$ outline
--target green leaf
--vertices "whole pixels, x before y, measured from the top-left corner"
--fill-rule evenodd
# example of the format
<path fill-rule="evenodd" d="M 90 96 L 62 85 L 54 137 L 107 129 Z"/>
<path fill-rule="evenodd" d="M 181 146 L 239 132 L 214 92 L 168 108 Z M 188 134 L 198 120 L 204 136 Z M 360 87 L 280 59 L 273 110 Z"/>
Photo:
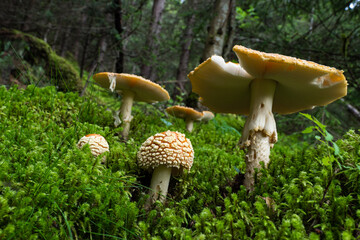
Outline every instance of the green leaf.
<path fill-rule="evenodd" d="M 334 142 L 332 142 L 334 147 L 334 154 L 337 156 L 341 155 L 340 154 L 340 149 L 338 145 Z"/>
<path fill-rule="evenodd" d="M 325 134 L 325 140 L 329 142 L 333 140 L 333 136 L 327 131 L 325 129 L 325 132 L 326 136 Z"/>
<path fill-rule="evenodd" d="M 302 131 L 303 134 L 307 134 L 313 132 L 314 126 L 310 126 L 308 127 Z"/>

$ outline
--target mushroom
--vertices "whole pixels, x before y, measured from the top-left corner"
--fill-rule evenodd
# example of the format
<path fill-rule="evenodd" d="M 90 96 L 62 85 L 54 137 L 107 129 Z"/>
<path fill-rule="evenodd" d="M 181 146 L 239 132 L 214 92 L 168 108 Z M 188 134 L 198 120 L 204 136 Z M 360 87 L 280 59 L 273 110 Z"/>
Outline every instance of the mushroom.
<path fill-rule="evenodd" d="M 189 74 L 193 91 L 200 95 L 202 104 L 208 107 L 215 112 L 241 114 L 248 115 L 240 142 L 241 148 L 247 148 L 246 161 L 246 168 L 244 185 L 248 190 L 252 191 L 254 187 L 254 174 L 255 168 L 261 168 L 260 162 L 264 162 L 266 168 L 270 160 L 270 149 L 277 140 L 276 122 L 272 113 L 288 114 L 329 104 L 347 94 L 347 83 L 342 71 L 312 62 L 278 54 L 266 53 L 236 45 L 233 49 L 239 58 L 239 64 L 229 62 L 225 63 L 224 59 L 219 56 L 213 56 L 201 64 Z"/>
<path fill-rule="evenodd" d="M 78 149 L 82 149 L 84 145 L 89 144 L 89 147 L 91 152 L 94 157 L 96 157 L 105 152 L 109 152 L 109 147 L 108 143 L 104 137 L 98 134 L 88 134 L 80 139 L 77 144 Z M 105 155 L 102 160 L 102 163 L 105 163 L 106 159 Z"/>
<path fill-rule="evenodd" d="M 191 170 L 190 169 L 193 163 L 194 153 L 191 142 L 190 140 L 186 138 L 184 134 L 177 132 L 173 132 L 168 130 L 168 131 L 156 134 L 148 138 L 141 146 L 137 154 L 138 164 L 140 167 L 148 169 L 154 169 L 152 176 L 150 187 L 151 189 L 151 195 L 146 205 L 148 207 L 157 200 L 164 202 L 167 194 L 170 178 L 172 173 L 175 174 L 181 173 L 183 169 Z"/>
<path fill-rule="evenodd" d="M 202 112 L 203 114 L 203 118 L 202 116 L 201 121 L 207 122 L 214 118 L 214 114 L 210 111 L 204 111 Z"/>
<path fill-rule="evenodd" d="M 122 104 L 120 110 L 120 116 L 123 123 L 123 128 L 122 135 L 126 141 L 128 137 L 130 127 L 130 123 L 132 119 L 131 113 L 131 109 L 134 101 L 152 103 L 160 101 L 165 101 L 171 99 L 167 91 L 159 85 L 151 81 L 136 75 L 123 73 L 118 73 L 102 72 L 94 75 L 93 77 L 98 84 L 104 88 L 108 88 L 113 91 L 116 90 L 122 94 Z"/>
<path fill-rule="evenodd" d="M 185 119 L 186 124 L 186 128 L 188 132 L 192 132 L 193 128 L 193 125 L 194 121 L 199 121 L 203 117 L 203 113 L 199 112 L 192 108 L 176 105 L 177 106 L 168 107 L 166 110 L 167 113 L 171 115 L 176 117 Z"/>

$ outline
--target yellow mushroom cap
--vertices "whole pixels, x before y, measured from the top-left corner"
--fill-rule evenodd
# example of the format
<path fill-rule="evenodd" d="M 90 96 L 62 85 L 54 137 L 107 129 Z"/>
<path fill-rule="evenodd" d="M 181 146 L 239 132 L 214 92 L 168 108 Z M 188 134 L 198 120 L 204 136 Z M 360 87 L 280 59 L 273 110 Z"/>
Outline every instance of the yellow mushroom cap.
<path fill-rule="evenodd" d="M 222 57 L 214 56 L 208 59 L 189 74 L 194 92 L 200 95 L 202 103 L 213 111 L 217 112 L 243 114 L 248 115 L 250 110 L 250 86 L 253 79 L 273 80 L 277 83 L 273 101 L 273 107 L 272 111 L 282 114 L 287 114 L 319 106 L 324 106 L 346 95 L 347 93 L 347 83 L 342 71 L 312 62 L 282 55 L 280 54 L 266 53 L 254 50 L 237 45 L 233 49 L 237 55 L 239 60 L 239 64 L 228 62 L 226 64 Z"/>
<path fill-rule="evenodd" d="M 203 114 L 203 118 L 202 116 L 201 121 L 209 121 L 214 118 L 214 114 L 210 111 L 204 111 L 202 112 Z"/>
<path fill-rule="evenodd" d="M 177 106 L 168 107 L 166 110 L 167 113 L 171 115 L 179 118 L 195 120 L 199 120 L 203 117 L 203 113 L 195 110 L 195 109 L 188 107 L 176 105 Z"/>
<path fill-rule="evenodd" d="M 97 157 L 99 155 L 105 152 L 109 151 L 109 147 L 108 143 L 104 137 L 98 134 L 88 134 L 80 139 L 77 144 L 77 147 L 81 149 L 85 144 L 89 144 L 89 147 L 93 156 Z"/>
<path fill-rule="evenodd" d="M 190 140 L 186 138 L 184 134 L 177 132 L 173 132 L 168 130 L 168 131 L 156 134 L 150 137 L 141 145 L 140 149 L 137 154 L 138 163 L 140 167 L 147 168 L 155 168 L 161 165 L 165 165 L 168 167 L 180 168 L 184 168 L 190 170 L 193 163 L 194 153 L 191 142 Z"/>
<path fill-rule="evenodd" d="M 104 88 L 108 88 L 112 87 L 116 90 L 121 92 L 126 91 L 130 91 L 135 94 L 134 101 L 136 101 L 152 103 L 160 101 L 165 101 L 171 99 L 167 91 L 159 85 L 151 81 L 140 76 L 134 75 L 132 74 L 120 73 L 102 72 L 94 75 L 93 78 L 98 84 Z"/>

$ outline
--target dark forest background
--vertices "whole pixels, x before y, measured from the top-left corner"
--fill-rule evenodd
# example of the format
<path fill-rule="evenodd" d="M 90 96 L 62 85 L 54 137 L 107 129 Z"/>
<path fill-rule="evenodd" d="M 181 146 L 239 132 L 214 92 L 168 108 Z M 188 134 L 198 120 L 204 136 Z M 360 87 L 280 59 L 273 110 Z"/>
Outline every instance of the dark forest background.
<path fill-rule="evenodd" d="M 356 0 L 270 0 L 246 0 L 242 1 L 228 0 L 89 0 L 66 1 L 62 0 L 1 0 L 0 5 L 1 47 L 0 52 L 1 84 L 10 84 L 15 75 L 14 70 L 5 59 L 15 47 L 9 45 L 7 40 L 8 34 L 4 29 L 15 29 L 43 40 L 60 56 L 66 58 L 78 71 L 80 83 L 76 90 L 83 93 L 87 75 L 102 71 L 130 73 L 140 75 L 162 85 L 169 91 L 173 100 L 191 106 L 191 85 L 187 77 L 188 73 L 204 60 L 214 54 L 223 56 L 226 61 L 238 61 L 231 48 L 237 44 L 265 52 L 274 52 L 313 61 L 343 70 L 348 82 L 348 96 L 342 100 L 323 108 L 317 108 L 313 113 L 323 122 L 332 126 L 332 130 L 339 135 L 352 127 L 358 128 L 360 119 L 359 111 L 360 107 L 360 2 Z M 278 123 L 284 132 L 291 132 L 298 122 L 297 116 L 285 117 L 278 116 Z M 21 55 L 17 49 L 12 55 Z"/>

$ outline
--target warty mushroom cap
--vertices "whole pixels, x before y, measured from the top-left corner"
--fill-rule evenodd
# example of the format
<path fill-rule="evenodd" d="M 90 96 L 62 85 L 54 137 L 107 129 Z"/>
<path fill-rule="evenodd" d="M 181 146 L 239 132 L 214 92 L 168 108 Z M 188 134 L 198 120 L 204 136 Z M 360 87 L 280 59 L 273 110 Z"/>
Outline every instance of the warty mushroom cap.
<path fill-rule="evenodd" d="M 89 144 L 90 152 L 91 150 L 92 155 L 96 157 L 101 154 L 105 152 L 109 151 L 109 147 L 108 143 L 104 137 L 98 134 L 88 134 L 80 139 L 77 144 L 77 147 L 81 149 L 85 144 Z"/>
<path fill-rule="evenodd" d="M 153 169 L 161 165 L 165 165 L 170 168 L 176 168 L 181 169 L 183 168 L 189 170 L 191 169 L 193 163 L 194 153 L 191 142 L 190 140 L 186 138 L 184 134 L 176 132 L 169 131 L 158 133 L 153 136 L 149 137 L 141 146 L 139 152 L 138 150 L 137 157 L 139 166 L 148 169 Z"/>
<path fill-rule="evenodd" d="M 171 99 L 167 91 L 159 85 L 155 83 L 140 76 L 134 75 L 132 74 L 120 73 L 102 72 L 94 75 L 93 78 L 98 84 L 104 88 L 109 88 L 111 87 L 116 90 L 121 92 L 124 91 L 131 91 L 135 93 L 134 100 L 135 101 L 145 102 L 152 103 L 160 101 L 165 101 Z"/>
<path fill-rule="evenodd" d="M 250 85 L 253 79 L 268 79 L 273 80 L 277 83 L 273 101 L 273 106 L 272 111 L 282 114 L 288 114 L 315 107 L 326 105 L 346 95 L 347 91 L 347 83 L 342 71 L 312 62 L 278 54 L 266 53 L 250 49 L 238 45 L 233 48 L 239 59 L 240 64 L 229 62 L 225 63 L 222 57 L 218 56 L 213 56 L 201 64 L 188 75 L 192 83 L 193 91 L 201 96 L 201 102 L 215 112 L 232 113 L 248 115 L 250 110 Z"/>
<path fill-rule="evenodd" d="M 177 106 L 168 107 L 166 110 L 167 113 L 173 116 L 180 118 L 187 119 L 187 118 L 193 120 L 197 121 L 201 119 L 203 117 L 203 113 L 196 110 L 192 108 L 183 106 L 175 105 Z"/>

